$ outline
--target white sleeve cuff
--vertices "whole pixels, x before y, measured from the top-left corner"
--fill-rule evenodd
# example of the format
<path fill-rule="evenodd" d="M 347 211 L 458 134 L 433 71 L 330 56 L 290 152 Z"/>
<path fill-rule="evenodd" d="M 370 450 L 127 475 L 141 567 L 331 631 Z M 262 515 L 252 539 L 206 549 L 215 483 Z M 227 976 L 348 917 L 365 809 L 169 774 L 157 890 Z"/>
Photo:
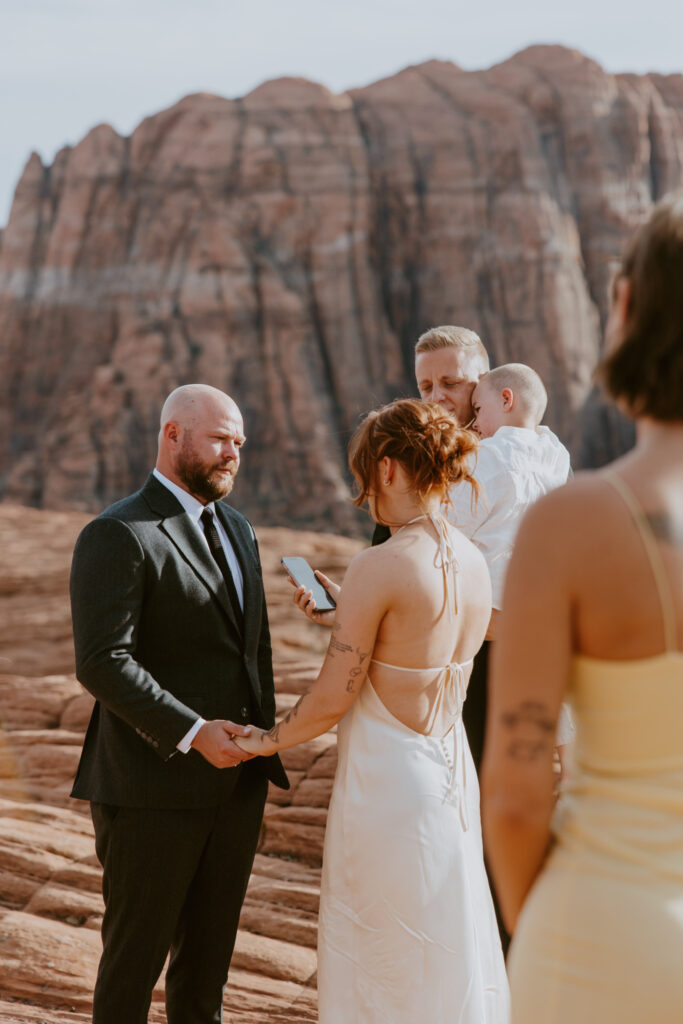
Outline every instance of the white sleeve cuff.
<path fill-rule="evenodd" d="M 189 752 L 193 740 L 200 729 L 207 722 L 202 718 L 200 716 L 190 729 L 177 744 L 177 750 L 185 754 Z"/>

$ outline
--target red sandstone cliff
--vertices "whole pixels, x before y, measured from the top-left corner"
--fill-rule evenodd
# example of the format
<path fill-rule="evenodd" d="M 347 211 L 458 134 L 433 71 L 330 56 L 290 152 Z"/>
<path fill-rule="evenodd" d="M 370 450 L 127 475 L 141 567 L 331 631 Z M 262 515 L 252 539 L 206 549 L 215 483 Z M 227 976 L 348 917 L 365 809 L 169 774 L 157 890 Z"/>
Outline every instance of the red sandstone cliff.
<path fill-rule="evenodd" d="M 448 321 L 478 329 L 496 362 L 521 359 L 539 370 L 552 397 L 547 421 L 579 452 L 579 415 L 590 391 L 610 273 L 626 235 L 659 196 L 683 182 L 683 76 L 613 76 L 579 53 L 559 47 L 534 47 L 487 71 L 468 72 L 435 60 L 342 96 L 300 79 L 272 80 L 237 101 L 204 94 L 191 96 L 143 122 L 128 139 L 101 125 L 45 168 L 35 154 L 26 165 L 0 248 L 0 497 L 48 507 L 95 510 L 140 484 L 153 461 L 158 410 L 169 388 L 194 379 L 221 386 L 237 397 L 245 416 L 249 444 L 234 501 L 257 520 L 349 530 L 358 523 L 346 500 L 345 443 L 361 412 L 398 394 L 412 393 L 412 347 L 422 329 Z M 623 429 L 590 400 L 588 458 L 601 459 L 623 445 Z"/>

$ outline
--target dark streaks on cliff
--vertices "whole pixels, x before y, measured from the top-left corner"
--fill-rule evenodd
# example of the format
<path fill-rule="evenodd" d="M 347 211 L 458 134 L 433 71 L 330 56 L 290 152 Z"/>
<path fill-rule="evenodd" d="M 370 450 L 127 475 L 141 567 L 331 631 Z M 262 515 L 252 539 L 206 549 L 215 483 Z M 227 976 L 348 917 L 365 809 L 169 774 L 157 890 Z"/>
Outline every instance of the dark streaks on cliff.
<path fill-rule="evenodd" d="M 306 296 L 313 336 L 323 373 L 323 393 L 330 398 L 334 423 L 344 429 L 345 413 L 338 394 L 337 375 L 342 369 L 334 366 L 335 360 L 328 341 L 323 315 L 316 288 L 316 273 L 311 246 L 309 244 L 301 253 L 301 261 L 305 272 Z"/>
<path fill-rule="evenodd" d="M 384 315 L 391 330 L 400 336 L 400 325 L 396 323 L 391 287 L 392 259 L 390 237 L 391 217 L 387 175 L 378 160 L 377 151 L 381 152 L 387 144 L 381 124 L 369 104 L 360 100 L 356 94 L 352 94 L 353 111 L 367 158 L 370 211 L 369 240 L 368 246 L 370 263 L 375 272 L 374 276 Z"/>
<path fill-rule="evenodd" d="M 297 78 L 265 84 L 237 102 L 198 93 L 143 121 L 127 140 L 101 125 L 45 168 L 36 156 L 26 166 L 0 250 L 0 498 L 95 507 L 141 484 L 153 454 L 159 405 L 169 388 L 195 378 L 234 390 L 248 422 L 249 447 L 237 488 L 240 507 L 260 521 L 358 529 L 349 505 L 344 443 L 364 410 L 399 393 L 413 393 L 413 353 L 418 334 L 435 323 L 460 323 L 480 331 L 496 364 L 515 358 L 535 365 L 549 386 L 549 423 L 571 441 L 580 417 L 588 418 L 596 431 L 595 443 L 581 448 L 588 460 L 619 453 L 629 436 L 590 395 L 590 375 L 599 354 L 597 319 L 607 313 L 607 283 L 626 236 L 661 194 L 683 183 L 683 78 L 679 76 L 611 76 L 574 51 L 536 46 L 487 71 L 466 72 L 436 60 L 341 96 Z"/>
<path fill-rule="evenodd" d="M 241 189 L 242 161 L 244 149 L 244 142 L 248 119 L 243 99 L 236 99 L 235 104 L 236 115 L 238 120 L 238 128 L 234 143 L 232 157 L 226 175 L 224 190 L 227 197 L 231 198 L 237 195 Z"/>

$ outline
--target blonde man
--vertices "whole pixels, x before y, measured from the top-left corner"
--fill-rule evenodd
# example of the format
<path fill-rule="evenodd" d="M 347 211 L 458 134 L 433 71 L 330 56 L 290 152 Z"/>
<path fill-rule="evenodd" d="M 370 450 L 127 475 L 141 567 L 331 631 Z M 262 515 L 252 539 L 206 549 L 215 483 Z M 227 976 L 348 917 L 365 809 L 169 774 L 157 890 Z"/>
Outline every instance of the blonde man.
<path fill-rule="evenodd" d="M 481 376 L 489 371 L 489 357 L 479 336 L 473 331 L 464 327 L 446 325 L 432 328 L 420 336 L 415 349 L 415 370 L 418 389 L 422 400 L 438 402 L 452 414 L 461 426 L 468 426 L 473 418 L 471 399 L 475 387 Z"/>

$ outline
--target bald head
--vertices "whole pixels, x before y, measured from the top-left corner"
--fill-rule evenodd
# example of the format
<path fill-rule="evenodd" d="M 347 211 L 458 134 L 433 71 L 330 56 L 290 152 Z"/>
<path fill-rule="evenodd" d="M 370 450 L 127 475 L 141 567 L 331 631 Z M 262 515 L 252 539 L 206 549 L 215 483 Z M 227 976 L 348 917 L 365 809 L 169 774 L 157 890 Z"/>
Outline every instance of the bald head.
<path fill-rule="evenodd" d="M 547 406 L 547 393 L 539 375 L 527 365 L 518 363 L 509 363 L 494 369 L 481 378 L 473 394 L 472 401 L 475 414 L 474 430 L 482 437 L 491 437 L 501 426 L 513 426 L 534 429 L 540 424 Z"/>
<path fill-rule="evenodd" d="M 218 389 L 208 385 L 190 384 L 175 389 L 165 401 L 161 412 L 157 468 L 166 477 L 176 483 L 205 504 L 226 496 L 231 491 L 240 461 L 240 450 L 245 440 L 241 413 L 233 399 Z"/>
<path fill-rule="evenodd" d="M 233 399 L 218 389 L 209 385 L 197 384 L 181 385 L 170 393 L 163 405 L 160 418 L 160 426 L 162 433 L 165 424 L 171 421 L 185 425 L 191 425 L 196 422 L 197 418 L 205 415 L 209 409 L 219 413 L 223 411 L 239 414 L 239 410 Z"/>
<path fill-rule="evenodd" d="M 535 426 L 541 422 L 547 406 L 547 392 L 539 375 L 529 366 L 519 363 L 509 363 L 496 368 L 488 373 L 480 383 L 486 388 L 491 388 L 498 392 L 509 389 L 514 392 L 519 410 L 534 421 Z"/>

